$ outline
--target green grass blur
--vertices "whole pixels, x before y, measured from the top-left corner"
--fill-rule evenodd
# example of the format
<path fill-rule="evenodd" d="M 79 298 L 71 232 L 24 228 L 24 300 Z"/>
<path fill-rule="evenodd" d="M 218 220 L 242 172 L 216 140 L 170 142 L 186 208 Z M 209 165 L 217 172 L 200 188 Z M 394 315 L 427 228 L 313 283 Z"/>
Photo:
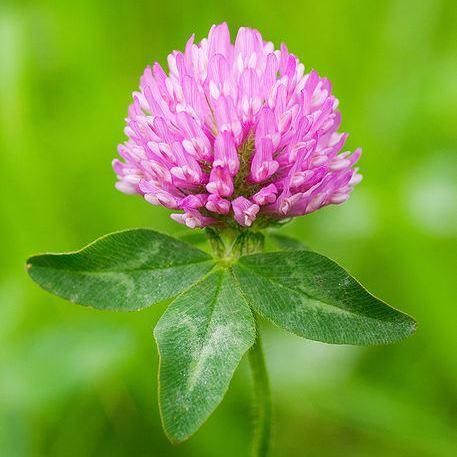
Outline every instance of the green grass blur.
<path fill-rule="evenodd" d="M 457 178 L 457 7 L 454 0 L 226 1 L 153 2 L 106 0 L 1 0 L 0 11 L 0 457 L 77 457 L 248 456 L 250 425 L 250 375 L 244 360 L 222 405 L 196 436 L 179 447 L 171 447 L 162 434 L 156 399 L 157 353 L 151 331 L 163 309 L 155 308 L 132 314 L 103 313 L 72 305 L 41 291 L 26 275 L 23 262 L 32 252 L 73 250 L 109 231 L 140 226 L 173 233 L 183 229 L 168 218 L 168 212 L 114 190 L 114 177 L 110 163 L 123 136 L 123 118 L 144 66 L 156 60 L 165 64 L 168 51 L 182 48 L 192 31 L 201 39 L 212 24 L 226 20 L 234 33 L 241 24 L 255 27 L 276 44 L 285 41 L 308 69 L 314 68 L 331 79 L 343 113 L 343 129 L 351 133 L 349 147 L 363 146 L 364 154 L 360 164 L 364 179 L 346 205 L 328 208 L 295 221 L 283 230 L 343 264 L 375 294 L 418 318 L 418 335 L 394 346 L 371 348 L 329 346 L 298 339 L 265 325 L 266 349 L 274 396 L 274 457 L 453 457 L 457 455 L 457 312 L 456 294 Z"/>

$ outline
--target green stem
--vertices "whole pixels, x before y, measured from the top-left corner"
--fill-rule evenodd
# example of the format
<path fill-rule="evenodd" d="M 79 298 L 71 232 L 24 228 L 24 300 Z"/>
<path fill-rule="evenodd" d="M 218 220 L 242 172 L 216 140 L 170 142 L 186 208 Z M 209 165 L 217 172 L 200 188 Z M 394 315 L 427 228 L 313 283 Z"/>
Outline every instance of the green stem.
<path fill-rule="evenodd" d="M 271 421 L 271 406 L 270 389 L 268 377 L 261 341 L 259 330 L 257 325 L 256 340 L 249 352 L 249 359 L 252 372 L 254 387 L 254 391 L 256 406 L 256 420 L 253 453 L 253 457 L 267 457 L 270 443 Z"/>

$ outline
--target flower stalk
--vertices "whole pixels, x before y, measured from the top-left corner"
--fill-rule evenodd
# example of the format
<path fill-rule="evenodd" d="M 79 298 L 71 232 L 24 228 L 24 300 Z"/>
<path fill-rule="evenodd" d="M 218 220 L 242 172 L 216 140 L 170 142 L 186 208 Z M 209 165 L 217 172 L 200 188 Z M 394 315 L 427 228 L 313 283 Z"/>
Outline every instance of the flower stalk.
<path fill-rule="evenodd" d="M 252 457 L 265 457 L 268 455 L 270 444 L 271 420 L 271 399 L 269 382 L 262 345 L 260 332 L 256 321 L 256 340 L 249 352 L 249 360 L 252 373 L 255 399 L 255 409 L 256 419 L 254 434 L 253 448 Z"/>

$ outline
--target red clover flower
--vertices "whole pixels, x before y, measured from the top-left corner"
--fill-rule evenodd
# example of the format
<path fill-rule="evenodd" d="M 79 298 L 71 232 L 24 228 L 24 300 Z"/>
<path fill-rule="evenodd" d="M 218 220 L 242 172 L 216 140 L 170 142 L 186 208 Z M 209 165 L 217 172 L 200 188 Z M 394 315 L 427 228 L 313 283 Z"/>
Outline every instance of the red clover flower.
<path fill-rule="evenodd" d="M 212 27 L 207 38 L 196 45 L 193 34 L 187 43 L 184 52 L 174 51 L 168 56 L 169 74 L 158 63 L 146 68 L 140 82 L 140 90 L 133 93 L 133 102 L 129 108 L 125 132 L 129 139 L 118 147 L 123 161 L 114 160 L 113 165 L 118 177 L 117 187 L 121 192 L 142 194 L 149 203 L 183 211 L 170 215 L 173 219 L 192 228 L 213 225 L 233 225 L 234 221 L 242 227 L 265 226 L 272 222 L 309 213 L 329 204 L 338 204 L 347 200 L 352 189 L 362 178 L 354 166 L 362 151 L 341 152 L 348 135 L 338 132 L 341 120 L 337 99 L 332 94 L 329 80 L 321 77 L 313 70 L 307 74 L 302 63 L 282 44 L 279 50 L 275 50 L 273 43 L 265 41 L 257 30 L 241 27 L 233 43 L 226 23 Z"/>

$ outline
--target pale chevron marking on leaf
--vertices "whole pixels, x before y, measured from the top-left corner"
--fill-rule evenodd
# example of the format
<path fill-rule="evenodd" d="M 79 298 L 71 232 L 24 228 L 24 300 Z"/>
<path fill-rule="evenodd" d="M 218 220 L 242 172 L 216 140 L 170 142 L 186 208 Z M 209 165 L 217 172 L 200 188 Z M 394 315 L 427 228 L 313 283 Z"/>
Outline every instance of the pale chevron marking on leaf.
<path fill-rule="evenodd" d="M 63 254 L 46 254 L 31 257 L 27 264 L 28 274 L 44 289 L 70 301 L 101 309 L 132 311 L 141 309 L 154 303 L 172 298 L 187 288 L 211 270 L 215 264 L 214 260 L 206 253 L 188 244 L 165 235 L 147 229 L 134 229 L 110 234 L 100 238 L 79 251 Z"/>
<path fill-rule="evenodd" d="M 160 359 L 159 382 L 159 400 L 164 428 L 171 441 L 178 442 L 185 440 L 198 429 L 220 402 L 225 394 L 234 371 L 242 356 L 253 343 L 255 336 L 255 327 L 251 311 L 229 271 L 217 269 L 209 273 L 196 284 L 176 297 L 157 324 L 154 333 L 158 344 Z"/>

